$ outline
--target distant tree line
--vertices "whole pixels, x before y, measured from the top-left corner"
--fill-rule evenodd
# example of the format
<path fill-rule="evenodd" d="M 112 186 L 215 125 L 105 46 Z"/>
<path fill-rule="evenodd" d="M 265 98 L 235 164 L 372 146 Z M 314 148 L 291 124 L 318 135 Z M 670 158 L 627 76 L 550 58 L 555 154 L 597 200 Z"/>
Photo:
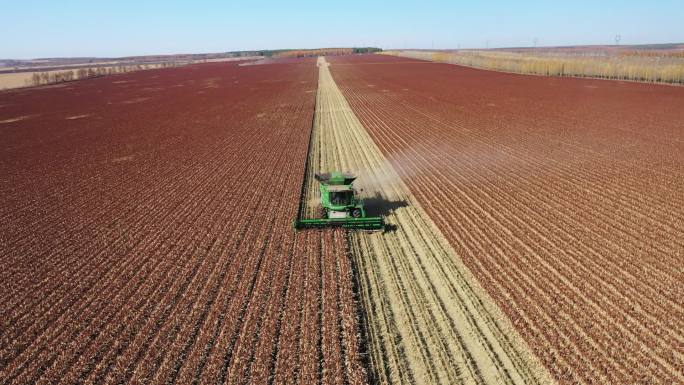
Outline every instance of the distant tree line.
<path fill-rule="evenodd" d="M 80 68 L 61 71 L 56 71 L 34 72 L 31 78 L 26 80 L 27 85 L 32 86 L 46 85 L 84 79 L 131 72 L 155 68 L 165 68 L 178 66 L 180 63 L 170 62 L 162 62 L 164 63 L 150 64 L 124 65 L 101 67 L 96 67 Z"/>
<path fill-rule="evenodd" d="M 382 49 L 375 47 L 355 47 L 357 48 L 352 48 L 354 54 L 360 54 L 373 53 L 380 52 L 383 50 Z"/>
<path fill-rule="evenodd" d="M 324 56 L 330 56 L 354 54 L 381 52 L 382 49 L 374 47 L 349 47 L 347 48 L 330 48 L 308 49 L 292 49 L 274 50 L 258 51 L 259 56 L 274 57 L 301 57 Z"/>

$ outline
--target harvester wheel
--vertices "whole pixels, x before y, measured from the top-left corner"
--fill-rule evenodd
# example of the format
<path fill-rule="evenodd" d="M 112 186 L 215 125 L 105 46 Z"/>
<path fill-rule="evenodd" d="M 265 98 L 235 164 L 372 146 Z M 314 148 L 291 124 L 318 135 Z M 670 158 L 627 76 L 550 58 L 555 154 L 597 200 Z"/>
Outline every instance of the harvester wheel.
<path fill-rule="evenodd" d="M 360 218 L 361 216 L 361 210 L 357 208 L 358 209 L 353 209 L 351 213 L 352 217 L 356 218 Z"/>

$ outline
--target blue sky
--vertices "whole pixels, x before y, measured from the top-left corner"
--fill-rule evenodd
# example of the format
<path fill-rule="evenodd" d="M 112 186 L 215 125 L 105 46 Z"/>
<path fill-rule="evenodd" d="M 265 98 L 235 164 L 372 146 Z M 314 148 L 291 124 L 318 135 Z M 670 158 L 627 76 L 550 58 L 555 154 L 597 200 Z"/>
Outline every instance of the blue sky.
<path fill-rule="evenodd" d="M 236 50 L 376 45 L 385 48 L 463 48 L 488 47 L 531 46 L 536 36 L 539 45 L 609 44 L 618 33 L 622 36 L 621 44 L 684 42 L 684 0 L 642 1 L 474 1 L 470 2 L 448 1 L 253 1 L 137 1 L 131 0 L 99 1 L 95 0 L 21 1 L 0 0 L 0 58 L 21 58 L 83 56 L 119 56 L 152 54 L 218 52 Z"/>

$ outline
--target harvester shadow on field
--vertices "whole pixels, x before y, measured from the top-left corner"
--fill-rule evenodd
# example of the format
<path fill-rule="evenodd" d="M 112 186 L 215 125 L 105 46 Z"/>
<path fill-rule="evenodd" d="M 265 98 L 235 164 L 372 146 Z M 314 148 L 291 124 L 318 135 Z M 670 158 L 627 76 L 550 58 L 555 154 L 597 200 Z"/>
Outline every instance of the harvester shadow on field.
<path fill-rule="evenodd" d="M 373 197 L 368 197 L 364 198 L 364 206 L 366 211 L 366 215 L 375 217 L 376 216 L 386 217 L 397 209 L 408 206 L 408 202 L 404 199 L 396 200 L 389 200 L 383 197 L 379 194 L 377 194 Z M 385 232 L 392 232 L 397 230 L 397 225 L 387 223 L 385 226 Z"/>

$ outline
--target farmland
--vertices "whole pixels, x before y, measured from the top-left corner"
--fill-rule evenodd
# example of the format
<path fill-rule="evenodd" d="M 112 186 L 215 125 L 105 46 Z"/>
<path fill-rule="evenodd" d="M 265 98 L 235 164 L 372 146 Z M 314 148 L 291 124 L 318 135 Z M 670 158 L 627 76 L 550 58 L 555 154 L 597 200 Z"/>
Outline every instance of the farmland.
<path fill-rule="evenodd" d="M 235 63 L 216 63 L 126 74 L 59 85 L 0 93 L 0 128 L 2 132 L 0 205 L 0 377 L 3 383 L 88 382 L 263 383 L 270 379 L 280 383 L 364 383 L 366 374 L 361 361 L 351 267 L 342 232 L 293 233 L 289 222 L 297 213 L 314 109 L 317 73 L 314 59 L 240 67 Z"/>
<path fill-rule="evenodd" d="M 682 136 L 684 88 L 592 80 L 521 76 L 393 57 L 362 56 L 330 58 L 332 76 L 372 139 L 465 264 L 559 383 L 682 383 L 684 362 L 684 294 L 682 290 L 684 245 L 683 179 L 684 167 Z"/>
<path fill-rule="evenodd" d="M 684 88 L 612 81 L 515 75 L 377 54 L 321 58 L 272 58 L 241 63 L 219 62 L 137 72 L 0 93 L 0 350 L 0 383 L 15 383 L 446 384 L 668 384 L 684 382 L 684 195 Z M 294 231 L 290 223 L 296 216 L 317 217 L 320 210 L 314 172 L 355 171 L 369 215 L 382 215 L 388 227 L 382 233 L 338 229 Z M 293 56 L 318 53 L 294 51 Z"/>

